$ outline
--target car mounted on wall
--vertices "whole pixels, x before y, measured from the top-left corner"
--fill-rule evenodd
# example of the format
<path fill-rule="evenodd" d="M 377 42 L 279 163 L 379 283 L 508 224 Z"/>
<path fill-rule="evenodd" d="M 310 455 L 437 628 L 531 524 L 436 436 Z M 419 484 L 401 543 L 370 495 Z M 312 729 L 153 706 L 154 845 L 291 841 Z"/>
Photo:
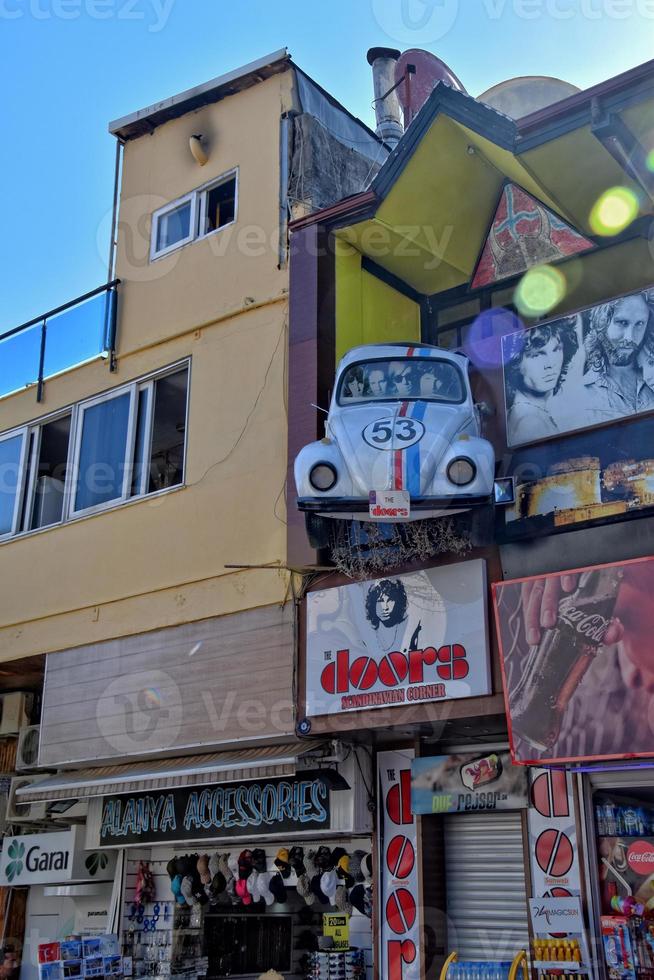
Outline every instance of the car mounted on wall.
<path fill-rule="evenodd" d="M 299 509 L 305 512 L 308 536 L 314 548 L 326 544 L 329 520 L 408 521 L 451 515 L 493 503 L 497 492 L 494 486 L 495 457 L 492 445 L 480 436 L 479 408 L 473 401 L 468 375 L 467 356 L 427 345 L 388 344 L 357 347 L 346 354 L 339 364 L 324 438 L 303 448 L 296 458 L 294 470 Z M 499 498 L 511 490 L 503 486 Z"/>

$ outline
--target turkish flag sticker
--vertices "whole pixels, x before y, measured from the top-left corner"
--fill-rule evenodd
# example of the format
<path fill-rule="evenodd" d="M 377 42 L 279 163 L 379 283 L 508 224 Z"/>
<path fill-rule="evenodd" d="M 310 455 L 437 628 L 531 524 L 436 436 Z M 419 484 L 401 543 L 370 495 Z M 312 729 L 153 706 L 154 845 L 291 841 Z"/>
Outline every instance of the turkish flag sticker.
<path fill-rule="evenodd" d="M 654 846 L 650 843 L 643 840 L 639 840 L 630 845 L 627 852 L 627 860 L 630 868 L 638 875 L 644 877 L 648 876 L 654 872 Z"/>

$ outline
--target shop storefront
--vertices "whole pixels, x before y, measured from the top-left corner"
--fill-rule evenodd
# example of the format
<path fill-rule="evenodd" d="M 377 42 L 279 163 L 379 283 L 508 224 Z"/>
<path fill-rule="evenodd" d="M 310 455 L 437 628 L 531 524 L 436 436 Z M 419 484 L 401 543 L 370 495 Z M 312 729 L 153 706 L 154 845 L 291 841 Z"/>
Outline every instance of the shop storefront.
<path fill-rule="evenodd" d="M 72 828 L 66 831 L 5 837 L 0 864 L 0 885 L 11 888 L 29 888 L 26 910 L 24 944 L 20 980 L 39 980 L 38 946 L 46 942 L 56 942 L 74 934 L 82 936 L 112 931 L 114 913 L 120 899 L 115 885 L 117 860 L 121 852 L 107 853 L 85 849 L 84 829 Z"/>
<path fill-rule="evenodd" d="M 217 754 L 205 759 L 203 770 L 173 759 L 161 763 L 158 773 L 134 767 L 113 767 L 100 778 L 78 773 L 75 788 L 90 795 L 85 840 L 103 856 L 125 851 L 121 877 L 120 940 L 126 975 L 137 977 L 255 977 L 272 968 L 286 976 L 310 974 L 319 949 L 340 949 L 354 976 L 372 976 L 372 838 L 370 796 L 372 775 L 367 755 L 347 746 L 324 742 L 312 751 L 308 744 Z M 47 789 L 51 793 L 72 792 L 59 783 L 54 776 Z"/>
<path fill-rule="evenodd" d="M 555 826 L 536 838 L 535 858 L 544 871 L 533 894 L 559 901 L 562 911 L 570 897 L 580 896 L 584 904 L 589 960 L 587 972 L 617 980 L 654 977 L 654 765 L 651 759 L 652 743 L 651 697 L 647 666 L 654 621 L 650 591 L 654 581 L 654 559 L 642 558 L 522 580 L 510 580 L 495 586 L 495 606 L 502 649 L 513 758 L 531 769 L 531 780 L 546 780 L 535 795 Z M 556 624 L 544 631 L 537 645 L 526 643 L 523 596 L 556 591 L 558 611 Z"/>

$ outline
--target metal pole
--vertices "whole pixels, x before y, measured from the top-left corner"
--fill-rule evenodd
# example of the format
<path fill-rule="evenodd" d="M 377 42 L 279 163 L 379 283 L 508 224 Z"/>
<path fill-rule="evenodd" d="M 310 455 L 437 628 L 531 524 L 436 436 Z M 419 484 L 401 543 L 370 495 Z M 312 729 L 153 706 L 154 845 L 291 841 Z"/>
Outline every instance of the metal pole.
<path fill-rule="evenodd" d="M 39 364 L 37 395 L 37 402 L 41 403 L 43 392 L 43 384 L 44 366 L 46 342 L 47 322 L 44 317 L 42 324 Z"/>

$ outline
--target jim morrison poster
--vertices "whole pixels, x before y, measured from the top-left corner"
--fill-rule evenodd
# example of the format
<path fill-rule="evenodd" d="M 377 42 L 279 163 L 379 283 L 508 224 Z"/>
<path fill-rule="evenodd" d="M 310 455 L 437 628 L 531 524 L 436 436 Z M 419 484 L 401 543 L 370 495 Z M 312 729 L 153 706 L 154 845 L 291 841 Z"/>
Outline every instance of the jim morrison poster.
<path fill-rule="evenodd" d="M 408 574 L 355 583 L 309 593 L 307 600 L 307 631 L 306 716 L 317 716 L 378 707 L 410 705 L 422 702 L 477 696 L 491 692 L 486 607 L 486 569 L 483 560 L 474 560 Z"/>
<path fill-rule="evenodd" d="M 654 632 L 654 557 L 493 584 L 494 603 L 504 679 L 504 687 L 513 759 L 518 763 L 551 763 L 654 755 L 654 658 L 651 651 Z"/>
<path fill-rule="evenodd" d="M 654 410 L 654 287 L 644 291 L 619 297 L 576 313 L 509 334 L 502 339 L 507 446 L 517 446 Z"/>

